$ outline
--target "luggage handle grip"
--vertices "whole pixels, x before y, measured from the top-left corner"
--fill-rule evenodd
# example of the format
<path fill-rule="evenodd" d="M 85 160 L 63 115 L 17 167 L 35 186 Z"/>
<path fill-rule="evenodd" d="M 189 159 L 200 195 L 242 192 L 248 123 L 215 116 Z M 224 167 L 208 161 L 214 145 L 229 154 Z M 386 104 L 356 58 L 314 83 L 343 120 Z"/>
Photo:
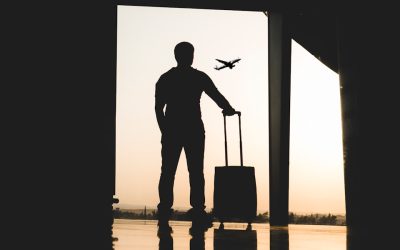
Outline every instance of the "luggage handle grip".
<path fill-rule="evenodd" d="M 243 167 L 243 160 L 242 143 L 241 126 L 241 112 L 239 111 L 234 111 L 236 112 L 234 113 L 238 115 L 239 127 L 240 151 L 240 166 Z M 228 164 L 228 160 L 227 145 L 227 138 L 226 121 L 226 114 L 223 114 L 224 118 L 224 128 L 225 146 L 225 165 L 227 168 Z"/>
<path fill-rule="evenodd" d="M 235 111 L 234 114 L 238 114 L 236 115 L 241 116 L 241 112 L 239 111 Z M 223 114 L 224 116 L 228 116 L 224 113 Z"/>

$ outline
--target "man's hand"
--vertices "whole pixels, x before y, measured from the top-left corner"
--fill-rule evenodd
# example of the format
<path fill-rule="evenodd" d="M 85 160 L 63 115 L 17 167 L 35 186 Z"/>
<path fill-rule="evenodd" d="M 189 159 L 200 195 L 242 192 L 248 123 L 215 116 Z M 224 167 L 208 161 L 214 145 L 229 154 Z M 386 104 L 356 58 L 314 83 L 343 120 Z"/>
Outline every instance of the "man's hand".
<path fill-rule="evenodd" d="M 229 116 L 235 115 L 236 113 L 235 109 L 231 108 L 232 109 L 224 109 L 222 112 L 224 115 Z"/>

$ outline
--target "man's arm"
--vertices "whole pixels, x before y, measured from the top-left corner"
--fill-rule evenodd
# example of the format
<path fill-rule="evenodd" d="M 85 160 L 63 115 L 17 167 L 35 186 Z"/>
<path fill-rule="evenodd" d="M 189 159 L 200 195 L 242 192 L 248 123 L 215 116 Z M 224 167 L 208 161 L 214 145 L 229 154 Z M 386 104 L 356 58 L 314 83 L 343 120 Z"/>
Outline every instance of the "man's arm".
<path fill-rule="evenodd" d="M 161 132 L 162 133 L 163 133 L 165 126 L 165 119 L 164 108 L 166 104 L 166 102 L 164 96 L 165 94 L 161 87 L 162 86 L 161 81 L 161 77 L 157 83 L 156 82 L 155 101 L 155 111 L 158 125 Z"/>
<path fill-rule="evenodd" d="M 156 99 L 155 110 L 156 116 L 158 125 L 160 129 L 161 132 L 163 133 L 165 125 L 165 118 L 164 109 L 163 111 L 165 104 L 160 102 L 159 103 Z"/>
<path fill-rule="evenodd" d="M 208 82 L 204 90 L 207 95 L 223 110 L 222 112 L 226 115 L 234 115 L 236 111 L 235 110 L 230 104 L 226 98 L 221 94 L 212 81 L 207 75 L 206 77 L 208 78 L 207 81 Z"/>

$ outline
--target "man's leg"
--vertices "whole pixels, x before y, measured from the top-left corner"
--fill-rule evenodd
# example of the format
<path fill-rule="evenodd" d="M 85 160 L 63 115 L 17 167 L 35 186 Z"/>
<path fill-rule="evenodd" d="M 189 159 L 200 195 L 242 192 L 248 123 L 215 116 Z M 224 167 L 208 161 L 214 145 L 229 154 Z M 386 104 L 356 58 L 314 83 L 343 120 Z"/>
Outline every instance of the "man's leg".
<path fill-rule="evenodd" d="M 161 150 L 162 158 L 161 174 L 160 176 L 158 189 L 159 193 L 159 197 L 160 201 L 158 205 L 158 216 L 159 224 L 167 224 L 172 212 L 173 198 L 173 190 L 175 175 L 180 155 L 182 149 L 182 145 L 174 140 L 168 139 L 164 139 L 162 142 L 162 152 Z"/>
<path fill-rule="evenodd" d="M 192 135 L 191 138 L 187 138 L 187 140 L 184 146 L 188 169 L 189 173 L 190 187 L 190 203 L 194 210 L 198 210 L 202 211 L 205 207 L 204 184 L 205 183 L 203 170 L 204 166 L 204 133 L 199 135 Z"/>
<path fill-rule="evenodd" d="M 187 139 L 184 147 L 187 160 L 188 169 L 189 173 L 190 187 L 190 203 L 192 207 L 191 214 L 193 222 L 198 222 L 203 225 L 211 226 L 211 218 L 208 217 L 204 210 L 205 208 L 205 202 L 204 185 L 205 185 L 203 169 L 204 167 L 204 146 L 205 138 L 203 133 L 197 135 L 193 135 Z"/>

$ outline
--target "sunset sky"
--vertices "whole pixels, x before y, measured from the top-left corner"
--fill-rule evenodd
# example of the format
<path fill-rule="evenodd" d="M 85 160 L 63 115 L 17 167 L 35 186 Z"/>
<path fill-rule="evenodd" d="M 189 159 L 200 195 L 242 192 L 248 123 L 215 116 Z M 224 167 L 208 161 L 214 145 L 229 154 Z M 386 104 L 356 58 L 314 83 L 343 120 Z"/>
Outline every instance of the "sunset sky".
<path fill-rule="evenodd" d="M 154 109 L 154 98 L 155 84 L 160 75 L 176 65 L 173 50 L 176 44 L 182 41 L 191 42 L 195 47 L 193 67 L 208 74 L 222 94 L 226 97 L 234 108 L 242 112 L 242 127 L 244 166 L 255 166 L 258 198 L 258 211 L 267 211 L 269 207 L 268 140 L 268 18 L 261 12 L 203 10 L 146 7 L 118 6 L 117 80 L 116 195 L 122 204 L 156 207 L 158 200 L 158 181 L 160 173 L 161 157 L 160 131 L 157 125 Z M 292 69 L 290 163 L 290 177 L 289 210 L 298 213 L 345 213 L 341 123 L 338 75 L 326 67 L 293 40 L 292 51 Z M 206 132 L 205 161 L 204 169 L 206 184 L 206 205 L 208 209 L 212 208 L 214 167 L 224 165 L 224 151 L 223 120 L 220 108 L 204 93 L 201 100 L 202 115 Z M 174 208 L 189 208 L 189 183 L 184 151 L 182 151 L 175 181 L 175 199 Z M 233 165 L 239 165 L 239 151 L 237 117 L 228 117 L 228 136 L 229 162 Z M 228 68 L 218 71 L 213 68 L 219 64 L 215 58 L 226 60 L 242 58 L 232 70 Z"/>

